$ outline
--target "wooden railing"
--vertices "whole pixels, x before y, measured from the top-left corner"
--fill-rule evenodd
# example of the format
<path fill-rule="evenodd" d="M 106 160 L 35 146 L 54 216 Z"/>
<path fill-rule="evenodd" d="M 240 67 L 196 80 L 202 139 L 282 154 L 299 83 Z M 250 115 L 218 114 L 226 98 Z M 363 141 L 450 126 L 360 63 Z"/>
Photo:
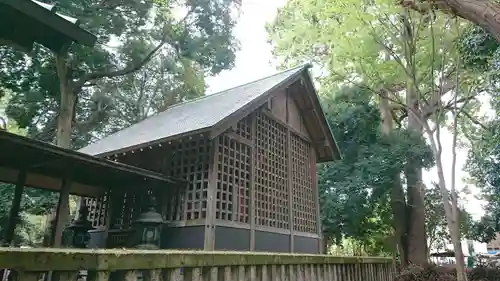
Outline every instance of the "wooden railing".
<path fill-rule="evenodd" d="M 122 280 L 131 281 L 139 280 L 148 281 L 394 281 L 394 267 L 391 259 L 381 258 L 338 257 L 330 256 L 290 254 L 236 252 L 178 251 L 160 250 L 156 251 L 134 250 L 85 250 L 63 249 L 32 249 L 0 248 L 0 268 L 10 269 L 10 280 L 31 281 L 41 280 L 51 272 L 52 280 L 67 281 L 83 280 L 94 281 Z"/>

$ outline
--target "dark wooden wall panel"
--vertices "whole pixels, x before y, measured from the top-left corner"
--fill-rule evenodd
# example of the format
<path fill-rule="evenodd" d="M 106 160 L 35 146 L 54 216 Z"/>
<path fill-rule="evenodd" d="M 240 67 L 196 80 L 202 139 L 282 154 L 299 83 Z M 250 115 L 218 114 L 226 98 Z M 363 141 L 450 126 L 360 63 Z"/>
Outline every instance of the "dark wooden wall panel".
<path fill-rule="evenodd" d="M 245 251 L 250 251 L 250 229 L 232 228 L 234 227 L 217 226 L 215 233 L 215 250 L 222 250 Z"/>
<path fill-rule="evenodd" d="M 286 234 L 270 232 L 262 231 L 255 231 L 255 251 L 274 252 L 290 252 L 290 235 Z"/>
<path fill-rule="evenodd" d="M 296 253 L 300 253 L 319 254 L 320 252 L 321 247 L 320 242 L 321 240 L 318 238 L 299 236 L 294 236 L 294 252 Z"/>
<path fill-rule="evenodd" d="M 184 227 L 163 227 L 161 235 L 161 247 L 165 249 L 188 249 L 199 250 L 204 248 L 204 244 L 205 226 L 186 226 Z"/>

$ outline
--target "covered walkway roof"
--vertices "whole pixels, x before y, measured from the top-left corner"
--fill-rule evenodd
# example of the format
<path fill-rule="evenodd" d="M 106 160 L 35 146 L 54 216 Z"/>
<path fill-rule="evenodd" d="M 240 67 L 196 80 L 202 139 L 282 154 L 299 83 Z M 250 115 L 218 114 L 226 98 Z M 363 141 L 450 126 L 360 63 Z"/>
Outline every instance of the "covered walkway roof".
<path fill-rule="evenodd" d="M 183 184 L 184 180 L 167 177 L 162 174 L 123 164 L 99 158 L 72 150 L 62 148 L 46 143 L 34 140 L 0 130 L 0 182 L 16 183 L 19 172 L 27 171 L 25 186 L 61 191 L 63 179 L 71 180 L 70 194 L 85 196 L 98 196 L 108 190 L 116 188 L 140 188 L 170 186 Z"/>
<path fill-rule="evenodd" d="M 92 47 L 98 38 L 80 27 L 78 20 L 57 12 L 55 6 L 36 1 L 28 0 L 0 0 L 0 34 L 0 45 L 5 44 L 17 47 L 25 51 L 30 51 L 35 42 L 41 44 L 57 53 L 64 53 L 73 41 L 83 45 Z"/>

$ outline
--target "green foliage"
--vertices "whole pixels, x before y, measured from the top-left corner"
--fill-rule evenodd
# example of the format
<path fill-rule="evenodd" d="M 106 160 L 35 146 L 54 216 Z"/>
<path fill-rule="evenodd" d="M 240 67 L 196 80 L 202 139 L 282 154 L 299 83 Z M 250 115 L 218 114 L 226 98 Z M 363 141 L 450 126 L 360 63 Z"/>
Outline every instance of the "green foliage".
<path fill-rule="evenodd" d="M 392 234 L 392 226 L 391 222 L 392 214 L 389 203 L 389 196 L 395 177 L 401 173 L 408 157 L 422 160 L 421 164 L 426 167 L 432 165 L 432 157 L 429 149 L 422 140 L 404 131 L 397 131 L 390 138 L 380 135 L 380 113 L 376 105 L 371 99 L 371 93 L 365 89 L 355 87 L 351 88 L 343 88 L 331 95 L 324 95 L 323 100 L 326 115 L 343 155 L 343 159 L 318 166 L 318 181 L 319 187 L 322 219 L 325 235 L 334 239 L 336 243 L 341 243 L 345 237 L 354 239 L 363 244 L 366 250 L 375 254 L 385 251 L 389 252 L 387 240 Z"/>
<path fill-rule="evenodd" d="M 432 250 L 447 250 L 447 245 L 451 244 L 451 238 L 449 234 L 441 191 L 435 186 L 425 189 L 425 218 L 426 232 L 428 244 L 428 248 Z M 468 239 L 477 237 L 472 229 L 475 225 L 470 214 L 464 208 L 459 208 L 459 214 L 461 233 L 461 237 Z"/>
<path fill-rule="evenodd" d="M 486 71 L 490 70 L 492 60 L 497 52 L 499 45 L 495 39 L 488 33 L 480 27 L 476 26 L 469 26 L 464 30 L 456 41 L 457 49 L 459 50 L 462 63 L 467 67 L 479 71 Z"/>
<path fill-rule="evenodd" d="M 481 218 L 480 222 L 475 225 L 473 229 L 477 240 L 487 242 L 495 238 L 495 233 L 500 231 L 500 166 L 499 162 L 500 156 L 500 120 L 497 113 L 496 118 L 487 123 L 489 130 L 483 130 L 480 137 L 472 140 L 473 144 L 469 151 L 466 169 L 477 187 L 481 188 L 482 199 L 486 201 L 485 212 L 485 216 Z M 495 112 L 499 112 L 497 108 Z"/>
<path fill-rule="evenodd" d="M 238 45 L 232 33 L 235 21 L 231 16 L 232 10 L 240 4 L 229 0 L 151 1 L 137 1 L 129 0 L 116 2 L 60 0 L 55 2 L 59 11 L 81 20 L 81 26 L 98 37 L 98 44 L 92 49 L 75 44 L 70 47 L 67 64 L 69 71 L 68 82 L 78 82 L 92 73 L 108 74 L 140 63 L 161 41 L 166 42 L 147 67 L 155 77 L 151 83 L 164 89 L 160 94 L 167 97 L 182 95 L 177 100 L 202 95 L 204 88 L 203 76 L 208 73 L 215 74 L 234 65 L 235 53 Z M 0 85 L 12 92 L 12 96 L 6 109 L 6 114 L 22 128 L 27 128 L 29 136 L 46 141 L 53 141 L 55 137 L 56 119 L 59 110 L 60 92 L 54 57 L 49 51 L 40 46 L 35 46 L 31 57 L 6 47 L 0 48 Z M 101 136 L 115 130 L 108 122 L 128 108 L 137 107 L 138 100 L 130 96 L 137 96 L 139 91 L 130 87 L 140 74 L 133 73 L 125 77 L 112 76 L 105 78 L 85 80 L 84 87 L 75 89 L 78 98 L 73 124 L 73 136 L 76 148 L 90 142 L 96 135 Z M 148 84 L 148 95 L 152 86 Z M 150 107 L 146 102 L 142 107 Z M 127 98 L 119 100 L 123 95 Z"/>

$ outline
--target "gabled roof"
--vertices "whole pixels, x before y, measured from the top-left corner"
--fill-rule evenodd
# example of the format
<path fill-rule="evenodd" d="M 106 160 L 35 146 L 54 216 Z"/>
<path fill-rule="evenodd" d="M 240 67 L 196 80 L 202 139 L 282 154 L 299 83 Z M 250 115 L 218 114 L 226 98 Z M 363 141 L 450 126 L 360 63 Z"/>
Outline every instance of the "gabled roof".
<path fill-rule="evenodd" d="M 172 106 L 163 111 L 125 129 L 115 133 L 83 148 L 79 151 L 87 154 L 104 156 L 142 147 L 184 135 L 200 132 L 204 132 L 215 127 L 225 124 L 229 118 L 240 112 L 260 106 L 259 101 L 265 102 L 268 95 L 278 88 L 288 86 L 306 74 L 309 81 L 308 65 L 287 70 L 231 89 Z M 322 125 L 326 124 L 328 137 L 321 140 L 329 142 L 334 155 L 338 155 L 338 150 L 320 107 Z M 313 89 L 314 98 L 318 99 Z"/>

